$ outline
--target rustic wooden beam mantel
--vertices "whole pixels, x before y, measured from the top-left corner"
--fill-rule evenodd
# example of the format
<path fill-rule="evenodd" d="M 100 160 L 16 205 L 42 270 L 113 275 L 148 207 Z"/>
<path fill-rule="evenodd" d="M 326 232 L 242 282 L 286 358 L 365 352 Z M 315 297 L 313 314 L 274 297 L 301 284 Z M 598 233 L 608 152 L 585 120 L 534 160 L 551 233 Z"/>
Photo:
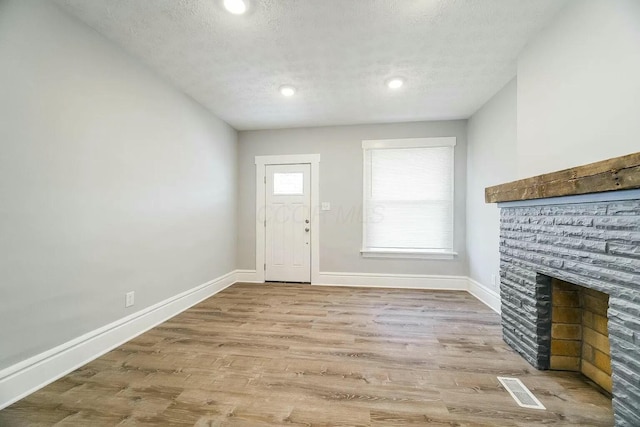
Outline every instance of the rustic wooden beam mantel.
<path fill-rule="evenodd" d="M 490 187 L 485 189 L 485 197 L 486 203 L 493 203 L 536 199 L 595 193 L 618 190 L 635 189 L 640 188 L 640 152 L 636 153 L 569 169 Z"/>

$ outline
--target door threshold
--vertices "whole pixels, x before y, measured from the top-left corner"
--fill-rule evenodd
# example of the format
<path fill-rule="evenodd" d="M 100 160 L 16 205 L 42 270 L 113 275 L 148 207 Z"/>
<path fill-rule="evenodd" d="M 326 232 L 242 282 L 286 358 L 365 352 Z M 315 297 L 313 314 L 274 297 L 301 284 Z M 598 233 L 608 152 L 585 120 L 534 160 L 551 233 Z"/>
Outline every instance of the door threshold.
<path fill-rule="evenodd" d="M 265 283 L 276 284 L 312 284 L 309 282 L 300 282 L 282 281 L 277 281 L 265 280 Z"/>

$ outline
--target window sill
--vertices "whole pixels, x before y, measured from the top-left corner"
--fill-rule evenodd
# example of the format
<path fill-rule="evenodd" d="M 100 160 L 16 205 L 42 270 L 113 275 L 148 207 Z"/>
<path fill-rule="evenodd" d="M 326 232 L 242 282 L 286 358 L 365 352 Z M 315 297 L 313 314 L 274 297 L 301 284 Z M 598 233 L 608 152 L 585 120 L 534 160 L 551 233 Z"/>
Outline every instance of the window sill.
<path fill-rule="evenodd" d="M 444 260 L 453 260 L 458 254 L 457 252 L 449 251 L 421 251 L 399 250 L 381 250 L 363 249 L 360 251 L 363 258 L 385 258 L 408 259 L 421 259 Z"/>

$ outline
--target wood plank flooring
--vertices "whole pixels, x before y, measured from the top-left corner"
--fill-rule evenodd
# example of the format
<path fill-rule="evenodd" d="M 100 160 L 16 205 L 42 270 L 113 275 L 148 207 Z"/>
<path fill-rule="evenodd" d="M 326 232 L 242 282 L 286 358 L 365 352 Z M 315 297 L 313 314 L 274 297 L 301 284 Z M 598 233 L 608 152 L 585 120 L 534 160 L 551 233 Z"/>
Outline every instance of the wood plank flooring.
<path fill-rule="evenodd" d="M 580 374 L 536 371 L 502 342 L 499 317 L 466 292 L 324 287 L 284 284 L 236 284 L 0 412 L 0 426 L 299 426 L 390 426 L 413 425 L 452 426 L 521 426 L 548 425 L 613 426 L 611 402 L 587 383 Z M 520 408 L 496 380 L 498 375 L 520 377 L 549 410 L 545 411 Z"/>

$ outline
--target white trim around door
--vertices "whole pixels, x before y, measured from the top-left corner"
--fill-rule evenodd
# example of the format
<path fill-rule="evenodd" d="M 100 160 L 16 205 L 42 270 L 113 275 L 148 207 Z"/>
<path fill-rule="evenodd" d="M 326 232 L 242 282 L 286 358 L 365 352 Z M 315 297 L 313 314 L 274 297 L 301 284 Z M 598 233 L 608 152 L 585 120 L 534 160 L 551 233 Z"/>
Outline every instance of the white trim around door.
<path fill-rule="evenodd" d="M 255 156 L 256 174 L 256 277 L 256 282 L 265 282 L 265 252 L 266 242 L 264 216 L 266 204 L 265 182 L 267 165 L 310 164 L 311 170 L 311 283 L 315 284 L 319 282 L 320 271 L 319 266 L 319 205 L 319 172 L 320 154 L 310 154 L 306 155 L 279 155 Z"/>

